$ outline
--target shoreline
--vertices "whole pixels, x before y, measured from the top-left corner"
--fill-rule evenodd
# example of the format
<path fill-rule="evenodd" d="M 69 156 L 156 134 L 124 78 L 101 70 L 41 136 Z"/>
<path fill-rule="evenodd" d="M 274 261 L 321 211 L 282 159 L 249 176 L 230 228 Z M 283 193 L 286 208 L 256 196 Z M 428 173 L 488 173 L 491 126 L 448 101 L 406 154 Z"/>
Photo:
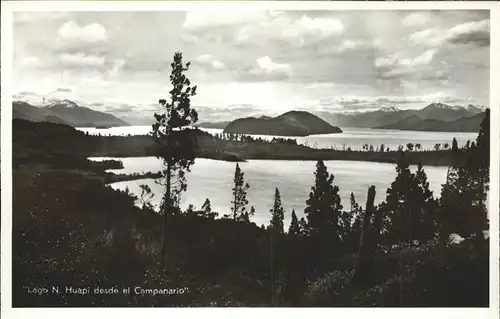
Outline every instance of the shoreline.
<path fill-rule="evenodd" d="M 326 151 L 320 150 L 311 154 L 302 154 L 298 153 L 294 154 L 236 154 L 232 153 L 221 156 L 215 153 L 198 155 L 195 158 L 216 160 L 230 162 L 245 162 L 253 160 L 282 161 L 316 161 L 320 160 L 327 161 L 343 161 L 366 162 L 396 164 L 400 152 L 396 151 L 386 152 L 337 151 L 326 150 Z M 451 151 L 435 151 L 413 152 L 404 151 L 404 153 L 410 165 L 416 165 L 421 161 L 424 166 L 447 167 L 454 164 L 455 160 L 460 160 L 460 154 L 455 158 Z M 155 155 L 146 153 L 134 153 L 128 154 L 121 152 L 107 152 L 103 153 L 95 153 L 87 157 L 115 158 L 113 159 L 128 158 L 155 157 Z"/>
<path fill-rule="evenodd" d="M 100 136 L 90 135 L 66 125 L 43 122 L 34 122 L 23 120 L 13 120 L 14 150 L 18 163 L 36 158 L 48 162 L 61 161 L 65 158 L 112 157 L 136 157 L 157 156 L 158 152 L 158 146 L 151 137 L 146 135 L 134 136 Z M 242 162 L 248 160 L 287 160 L 316 161 L 321 160 L 360 161 L 396 164 L 401 151 L 392 150 L 388 152 L 374 151 L 318 149 L 287 142 L 258 140 L 252 139 L 243 141 L 221 139 L 201 130 L 192 130 L 188 132 L 197 145 L 194 158 L 203 158 L 233 162 Z M 463 148 L 454 153 L 450 150 L 405 151 L 405 157 L 410 165 L 421 162 L 425 166 L 448 166 L 460 163 L 464 160 Z M 44 137 L 43 141 L 35 144 L 32 140 L 32 135 Z"/>

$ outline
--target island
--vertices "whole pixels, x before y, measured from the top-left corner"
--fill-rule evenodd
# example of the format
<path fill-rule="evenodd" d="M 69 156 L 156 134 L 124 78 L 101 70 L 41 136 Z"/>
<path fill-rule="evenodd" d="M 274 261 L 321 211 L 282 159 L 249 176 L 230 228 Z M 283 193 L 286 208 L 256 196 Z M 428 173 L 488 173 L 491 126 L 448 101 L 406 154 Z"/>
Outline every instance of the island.
<path fill-rule="evenodd" d="M 339 127 L 333 126 L 315 115 L 305 111 L 290 111 L 273 118 L 264 116 L 259 118 L 251 117 L 238 119 L 228 123 L 224 129 L 224 133 L 231 134 L 245 134 L 264 135 L 287 136 L 306 136 L 316 134 L 320 134 L 343 133 Z"/>

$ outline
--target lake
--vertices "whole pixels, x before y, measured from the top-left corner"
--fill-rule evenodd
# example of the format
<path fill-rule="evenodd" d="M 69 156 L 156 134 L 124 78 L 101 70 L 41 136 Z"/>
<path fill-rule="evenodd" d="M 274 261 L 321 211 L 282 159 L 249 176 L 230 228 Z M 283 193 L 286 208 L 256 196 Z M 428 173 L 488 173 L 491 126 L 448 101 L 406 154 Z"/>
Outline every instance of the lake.
<path fill-rule="evenodd" d="M 434 149 L 434 145 L 438 143 L 442 145 L 448 143 L 450 147 L 455 136 L 460 147 L 469 140 L 473 141 L 477 138 L 477 133 L 456 132 L 437 132 L 415 131 L 409 131 L 378 129 L 344 127 L 343 133 L 335 134 L 325 134 L 313 135 L 305 137 L 286 137 L 296 139 L 299 144 L 315 148 L 334 148 L 340 150 L 349 147 L 354 150 L 361 150 L 364 144 L 370 144 L 377 148 L 382 144 L 394 150 L 400 145 L 406 145 L 407 143 L 420 144 L 423 149 Z M 123 127 L 113 127 L 108 129 L 86 128 L 77 128 L 78 130 L 92 134 L 110 135 L 115 136 L 119 135 L 123 136 L 128 135 L 147 135 L 151 130 L 151 126 L 125 126 Z M 212 134 L 221 133 L 223 129 L 209 129 L 199 128 Z M 250 135 L 269 140 L 275 136 Z"/>
<path fill-rule="evenodd" d="M 276 187 L 280 190 L 283 206 L 285 210 L 285 226 L 289 225 L 292 208 L 296 211 L 299 218 L 303 215 L 305 204 L 314 181 L 315 161 L 254 160 L 238 163 L 244 173 L 244 178 L 250 185 L 248 192 L 249 210 L 251 205 L 255 206 L 256 213 L 252 220 L 258 225 L 269 223 L 271 208 Z M 236 163 L 206 159 L 196 159 L 195 163 L 187 177 L 188 187 L 181 200 L 181 206 L 184 210 L 191 203 L 197 208 L 201 207 L 206 198 L 210 199 L 213 211 L 220 212 L 219 216 L 230 213 L 231 192 L 235 167 Z M 349 196 L 352 191 L 358 203 L 365 207 L 368 187 L 373 184 L 376 188 L 376 203 L 383 201 L 387 190 L 396 175 L 394 164 L 355 161 L 324 161 L 329 173 L 335 175 L 334 184 L 339 186 L 342 203 L 346 209 L 350 209 Z M 114 173 L 142 173 L 151 171 L 156 172 L 160 170 L 162 166 L 161 161 L 154 157 L 144 157 L 140 158 L 112 158 L 123 162 L 125 168 L 116 170 L 107 170 Z M 163 188 L 150 179 L 143 179 L 110 184 L 114 189 L 128 189 L 137 196 L 141 193 L 140 184 L 148 184 L 156 195 L 152 203 L 158 206 Z M 428 176 L 430 187 L 436 196 L 440 196 L 441 185 L 446 181 L 447 167 L 424 167 Z M 111 158 L 89 158 L 93 160 L 102 160 Z M 412 172 L 417 168 L 411 166 Z"/>

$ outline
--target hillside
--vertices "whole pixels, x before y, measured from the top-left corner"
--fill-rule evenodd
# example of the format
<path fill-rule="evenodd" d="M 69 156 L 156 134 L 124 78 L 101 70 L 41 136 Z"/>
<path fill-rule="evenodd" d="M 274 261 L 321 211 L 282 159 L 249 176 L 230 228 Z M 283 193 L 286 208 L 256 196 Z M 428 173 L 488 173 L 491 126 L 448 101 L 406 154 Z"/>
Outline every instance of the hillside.
<path fill-rule="evenodd" d="M 383 126 L 376 128 L 387 129 L 409 130 L 420 131 L 430 131 L 453 132 L 477 132 L 484 117 L 485 113 L 484 112 L 473 116 L 460 118 L 452 121 L 444 121 L 432 119 L 423 119 L 416 115 L 411 116 L 392 124 Z"/>
<path fill-rule="evenodd" d="M 251 117 L 238 119 L 231 122 L 224 128 L 224 133 L 267 135 L 286 136 L 306 136 L 316 134 L 342 133 L 340 128 L 333 126 L 320 118 L 310 113 L 303 111 L 291 111 L 274 118 L 266 117 L 265 116 L 258 118 Z"/>
<path fill-rule="evenodd" d="M 485 111 L 481 108 L 471 105 L 465 107 L 461 106 L 452 106 L 441 103 L 433 103 L 421 109 L 417 110 L 402 110 L 394 107 L 382 108 L 376 111 L 360 112 L 348 114 L 324 112 L 318 112 L 317 115 L 324 119 L 332 125 L 343 127 L 352 127 L 379 128 L 395 124 L 410 117 L 410 123 L 416 120 L 411 118 L 415 116 L 423 120 L 435 120 L 448 122 L 463 118 L 471 117 Z"/>
<path fill-rule="evenodd" d="M 37 107 L 25 102 L 19 101 L 13 102 L 13 119 L 24 119 L 37 122 L 41 122 L 43 121 L 61 124 L 65 124 L 76 127 L 93 126 L 128 126 L 129 124 L 122 120 L 110 114 L 94 110 L 86 107 L 80 106 L 73 102 L 68 100 L 62 100 L 43 107 Z"/>
<path fill-rule="evenodd" d="M 223 129 L 228 125 L 229 121 L 223 121 L 219 122 L 203 122 L 195 126 L 203 128 L 220 129 Z"/>

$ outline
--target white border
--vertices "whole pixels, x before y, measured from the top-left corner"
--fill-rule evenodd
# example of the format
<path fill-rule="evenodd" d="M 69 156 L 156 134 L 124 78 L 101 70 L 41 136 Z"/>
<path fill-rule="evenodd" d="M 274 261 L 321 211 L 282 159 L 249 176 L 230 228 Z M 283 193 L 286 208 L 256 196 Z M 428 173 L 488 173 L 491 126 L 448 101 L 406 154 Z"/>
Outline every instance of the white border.
<path fill-rule="evenodd" d="M 490 145 L 490 190 L 489 197 L 490 227 L 490 306 L 495 305 L 496 314 L 498 319 L 499 311 L 499 269 L 498 267 L 500 258 L 499 253 L 499 213 L 500 197 L 499 193 L 500 185 L 500 161 L 499 157 L 500 125 L 500 57 L 500 7 L 497 2 L 496 10 L 491 10 L 490 21 L 491 32 L 490 37 L 491 41 L 490 46 L 490 107 L 491 113 L 490 134 L 491 138 Z"/>
<path fill-rule="evenodd" d="M 243 2 L 239 1 L 223 2 L 200 1 L 196 2 L 160 2 L 146 1 L 142 2 L 94 1 L 41 1 L 37 2 L 21 1 L 1 2 L 1 57 L 2 63 L 1 84 L 2 91 L 1 138 L 2 231 L 1 252 L 1 318 L 63 318 L 67 319 L 94 318 L 117 316 L 121 318 L 144 316 L 150 319 L 174 315 L 201 317 L 228 318 L 253 318 L 264 315 L 272 317 L 281 316 L 304 318 L 330 317 L 339 318 L 364 318 L 376 316 L 383 318 L 468 318 L 499 318 L 499 202 L 500 164 L 499 160 L 500 80 L 500 4 L 496 2 L 385 2 L 360 1 L 336 2 Z M 287 308 L 276 309 L 268 308 L 216 309 L 196 308 L 192 309 L 148 308 L 62 308 L 58 309 L 48 308 L 11 309 L 11 266 L 12 160 L 11 156 L 12 144 L 11 134 L 12 102 L 11 96 L 12 48 L 12 11 L 163 11 L 204 10 L 246 10 L 251 9 L 260 10 L 452 10 L 463 10 L 482 9 L 491 10 L 490 93 L 491 123 L 491 184 L 489 197 L 490 227 L 490 308 L 401 308 L 393 309 L 371 308 Z"/>

